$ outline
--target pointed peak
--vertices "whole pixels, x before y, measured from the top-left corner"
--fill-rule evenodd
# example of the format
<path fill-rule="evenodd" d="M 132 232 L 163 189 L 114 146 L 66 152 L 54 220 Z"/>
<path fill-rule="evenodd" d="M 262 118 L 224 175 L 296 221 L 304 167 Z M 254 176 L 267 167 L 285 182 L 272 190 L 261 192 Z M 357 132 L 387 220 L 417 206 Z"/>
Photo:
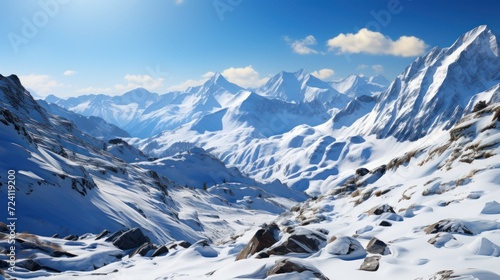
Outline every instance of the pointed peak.
<path fill-rule="evenodd" d="M 294 73 L 293 74 L 300 80 L 305 78 L 309 76 L 310 74 L 307 70 L 303 69 L 300 69 Z"/>

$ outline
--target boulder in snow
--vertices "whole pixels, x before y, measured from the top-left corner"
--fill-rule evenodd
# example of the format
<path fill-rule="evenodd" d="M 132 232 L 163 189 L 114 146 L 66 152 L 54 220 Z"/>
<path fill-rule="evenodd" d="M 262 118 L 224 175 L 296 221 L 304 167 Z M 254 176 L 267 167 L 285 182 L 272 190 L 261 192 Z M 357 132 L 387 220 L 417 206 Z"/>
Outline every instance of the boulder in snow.
<path fill-rule="evenodd" d="M 254 254 L 272 246 L 278 241 L 279 229 L 277 225 L 273 223 L 262 228 L 257 231 L 252 238 L 241 252 L 240 252 L 236 258 L 236 260 L 246 259 Z"/>
<path fill-rule="evenodd" d="M 113 245 L 114 245 L 120 249 L 124 250 L 129 249 L 136 248 L 140 246 L 149 241 L 149 238 L 145 236 L 139 228 L 133 228 L 123 233 L 119 236 L 113 241 Z"/>

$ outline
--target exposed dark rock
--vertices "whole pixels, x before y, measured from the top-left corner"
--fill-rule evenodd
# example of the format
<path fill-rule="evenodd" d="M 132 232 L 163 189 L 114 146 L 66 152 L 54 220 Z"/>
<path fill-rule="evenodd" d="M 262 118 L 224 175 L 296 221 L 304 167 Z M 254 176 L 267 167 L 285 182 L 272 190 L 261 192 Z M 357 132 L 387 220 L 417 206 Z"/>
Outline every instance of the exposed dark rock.
<path fill-rule="evenodd" d="M 149 251 L 154 250 L 156 249 L 156 245 L 155 247 L 151 242 L 145 242 L 144 244 L 139 247 L 131 253 L 130 252 L 129 257 L 132 257 L 136 255 L 137 254 L 142 255 L 140 256 L 145 256 Z"/>
<path fill-rule="evenodd" d="M 166 254 L 168 254 L 169 250 L 166 245 L 163 245 L 159 247 L 153 252 L 152 257 L 155 257 L 160 256 Z"/>
<path fill-rule="evenodd" d="M 0 269 L 4 269 L 9 267 L 10 265 L 7 261 L 3 260 L 0 260 Z"/>
<path fill-rule="evenodd" d="M 368 214 L 375 215 L 380 215 L 384 213 L 395 213 L 393 207 L 387 204 L 382 204 L 384 205 L 377 206 L 373 208 L 368 211 Z"/>
<path fill-rule="evenodd" d="M 74 241 L 78 240 L 78 236 L 74 235 L 69 235 L 63 238 L 65 240 Z"/>
<path fill-rule="evenodd" d="M 186 241 L 175 241 L 177 242 L 173 242 L 166 244 L 166 247 L 169 249 L 177 249 L 177 247 L 188 248 L 191 246 L 192 246 L 192 244 Z"/>
<path fill-rule="evenodd" d="M 272 246 L 278 241 L 279 229 L 280 228 L 274 223 L 270 225 L 267 225 L 263 228 L 259 229 L 245 247 L 238 255 L 236 258 L 236 260 L 246 259 L 254 254 Z"/>
<path fill-rule="evenodd" d="M 126 231 L 127 230 L 120 230 L 116 232 L 111 235 L 104 240 L 107 242 L 112 242 Z"/>
<path fill-rule="evenodd" d="M 288 239 L 281 244 L 267 251 L 268 255 L 284 255 L 290 253 L 311 253 L 315 252 L 319 250 L 321 244 L 325 242 L 327 238 L 323 233 L 302 228 L 300 228 L 293 232 L 288 238 Z"/>
<path fill-rule="evenodd" d="M 287 259 L 283 259 L 278 261 L 277 261 L 274 267 L 267 272 L 267 276 L 296 272 L 301 273 L 307 271 L 311 271 L 314 275 L 316 277 L 322 280 L 328 280 L 328 278 L 321 273 L 318 269 L 309 266 L 305 266 L 297 262 L 291 261 Z"/>
<path fill-rule="evenodd" d="M 391 252 L 386 243 L 376 238 L 372 238 L 368 244 L 366 248 L 366 250 L 370 253 L 374 254 L 387 255 L 391 253 Z"/>
<path fill-rule="evenodd" d="M 264 252 L 261 252 L 257 254 L 256 257 L 258 259 L 269 258 L 270 255 L 268 253 Z"/>
<path fill-rule="evenodd" d="M 149 241 L 149 238 L 145 236 L 139 228 L 133 228 L 123 233 L 119 236 L 113 241 L 113 245 L 114 245 L 120 249 L 124 250 L 129 249 L 136 248 Z"/>
<path fill-rule="evenodd" d="M 459 220 L 449 219 L 444 219 L 425 228 L 425 233 L 427 234 L 431 234 L 441 232 L 460 233 L 458 234 L 474 235 L 474 234 L 464 223 Z"/>
<path fill-rule="evenodd" d="M 30 259 L 26 259 L 26 260 L 19 261 L 16 265 L 19 267 L 25 268 L 26 269 L 30 271 L 37 271 L 43 268 L 42 267 L 39 263 L 38 263 L 35 261 Z"/>
<path fill-rule="evenodd" d="M 380 226 L 389 227 L 393 225 L 389 222 L 384 220 L 385 221 L 380 222 L 379 224 Z"/>
<path fill-rule="evenodd" d="M 358 168 L 355 173 L 358 176 L 364 176 L 369 173 L 371 172 L 368 169 L 364 168 Z"/>
<path fill-rule="evenodd" d="M 379 261 L 381 257 L 379 256 L 369 256 L 371 257 L 366 257 L 360 267 L 360 270 L 369 271 L 377 271 L 379 267 Z"/>
<path fill-rule="evenodd" d="M 95 240 L 97 240 L 101 239 L 110 233 L 110 231 L 106 229 L 104 230 L 96 236 Z"/>

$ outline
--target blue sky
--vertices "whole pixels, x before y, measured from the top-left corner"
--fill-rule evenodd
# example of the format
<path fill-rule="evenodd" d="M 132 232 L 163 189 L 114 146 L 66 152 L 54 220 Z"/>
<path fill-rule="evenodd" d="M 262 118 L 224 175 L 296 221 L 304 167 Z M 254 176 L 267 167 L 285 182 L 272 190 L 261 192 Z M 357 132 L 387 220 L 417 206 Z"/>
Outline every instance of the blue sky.
<path fill-rule="evenodd" d="M 163 93 L 201 83 L 215 71 L 219 71 L 230 80 L 246 87 L 256 87 L 281 70 L 294 71 L 303 68 L 328 81 L 342 78 L 352 73 L 370 75 L 381 73 L 391 80 L 418 56 L 435 46 L 448 47 L 462 34 L 478 25 L 487 24 L 495 34 L 500 35 L 500 1 L 456 0 L 452 1 L 436 0 L 185 0 L 30 0 L 17 1 L 0 0 L 0 74 L 7 75 L 14 73 L 20 76 L 24 84 L 42 96 L 53 94 L 63 97 L 94 93 L 121 94 L 136 87 L 142 86 L 154 92 Z"/>

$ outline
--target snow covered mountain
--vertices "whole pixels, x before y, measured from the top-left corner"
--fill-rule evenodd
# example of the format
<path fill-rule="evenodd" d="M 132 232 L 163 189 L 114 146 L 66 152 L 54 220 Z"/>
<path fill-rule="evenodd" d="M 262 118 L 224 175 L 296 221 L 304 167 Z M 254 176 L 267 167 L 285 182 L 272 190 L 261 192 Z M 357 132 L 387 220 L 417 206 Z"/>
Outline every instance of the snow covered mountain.
<path fill-rule="evenodd" d="M 418 58 L 401 74 L 396 78 L 387 91 L 379 95 L 377 103 L 372 112 L 360 120 L 356 126 L 358 132 L 375 134 L 380 138 L 393 136 L 401 140 L 416 140 L 437 129 L 448 129 L 453 125 L 466 113 L 465 109 L 473 96 L 489 89 L 500 83 L 500 60 L 496 36 L 485 26 L 480 26 L 462 35 L 451 47 L 441 49 L 436 47 L 423 56 Z"/>
<path fill-rule="evenodd" d="M 327 83 L 315 77 L 303 69 L 293 73 L 283 71 L 272 77 L 267 83 L 257 90 L 257 93 L 272 99 L 278 99 L 294 103 L 305 102 L 318 101 L 336 108 L 342 108 L 348 102 L 348 98 L 338 92 Z"/>
<path fill-rule="evenodd" d="M 336 81 L 330 83 L 331 86 L 339 92 L 346 95 L 351 98 L 353 98 L 365 95 L 368 96 L 376 95 L 386 90 L 390 83 L 384 76 L 378 75 L 370 77 L 366 77 L 357 75 L 351 75 L 346 78 Z"/>
<path fill-rule="evenodd" d="M 124 124 L 145 129 L 142 134 L 161 133 L 149 138 L 114 139 L 107 143 L 85 134 L 70 121 L 50 114 L 33 100 L 15 77 L 0 77 L 0 153 L 5 160 L 0 161 L 0 182 L 6 182 L 7 170 L 16 170 L 19 229 L 31 232 L 17 235 L 18 259 L 13 277 L 63 279 L 76 276 L 83 279 L 375 279 L 500 279 L 498 260 L 500 253 L 500 68 L 497 38 L 485 25 L 462 35 L 450 48 L 435 48 L 417 59 L 382 92 L 370 90 L 385 83 L 382 77 L 363 79 L 353 76 L 337 84 L 346 100 L 343 106 L 336 108 L 330 103 L 331 85 L 317 82 L 305 71 L 278 74 L 256 93 L 235 86 L 218 74 L 201 86 L 162 95 L 139 91 L 121 97 L 87 96 L 63 101 L 50 96 L 49 101 L 112 118 L 123 109 L 136 114 L 133 120 L 120 119 Z M 8 228 L 0 223 L 0 247 L 8 248 Z M 1 203 L 7 205 L 7 187 L 0 183 Z M 9 256 L 0 253 L 0 263 L 5 267 Z"/>
<path fill-rule="evenodd" d="M 306 199 L 304 194 L 292 192 L 278 181 L 268 184 L 262 184 L 246 177 L 234 168 L 228 169 L 224 164 L 198 149 L 188 151 L 190 156 L 155 159 L 148 159 L 143 153 L 119 139 L 105 142 L 83 133 L 69 120 L 47 113 L 25 90 L 15 75 L 7 77 L 0 76 L 0 136 L 2 160 L 0 164 L 0 181 L 7 182 L 7 170 L 15 170 L 16 188 L 15 197 L 17 208 L 15 216 L 20 222 L 15 231 L 51 236 L 81 235 L 90 232 L 129 230 L 137 226 L 151 242 L 160 243 L 176 240 L 196 241 L 203 238 L 210 240 L 228 236 L 256 223 L 260 219 L 283 211 L 298 201 Z M 1 183 L 0 190 L 2 194 L 1 202 L 7 205 L 8 192 L 6 183 Z M 182 175 L 177 171 L 199 166 L 193 170 L 192 176 L 184 170 Z M 7 211 L 1 215 L 1 221 L 7 221 Z M 182 186 L 169 178 L 173 178 L 189 186 Z M 104 265 L 96 261 L 94 268 Z M 209 162 L 205 170 L 200 168 Z M 210 184 L 203 190 L 204 183 Z"/>
<path fill-rule="evenodd" d="M 110 139 L 124 137 L 131 137 L 128 133 L 115 125 L 108 123 L 100 117 L 90 116 L 86 117 L 84 116 L 65 109 L 55 104 L 50 104 L 43 100 L 37 100 L 38 104 L 44 108 L 48 112 L 54 115 L 62 117 L 74 123 L 79 129 L 93 137 L 97 138 L 106 139 Z"/>

